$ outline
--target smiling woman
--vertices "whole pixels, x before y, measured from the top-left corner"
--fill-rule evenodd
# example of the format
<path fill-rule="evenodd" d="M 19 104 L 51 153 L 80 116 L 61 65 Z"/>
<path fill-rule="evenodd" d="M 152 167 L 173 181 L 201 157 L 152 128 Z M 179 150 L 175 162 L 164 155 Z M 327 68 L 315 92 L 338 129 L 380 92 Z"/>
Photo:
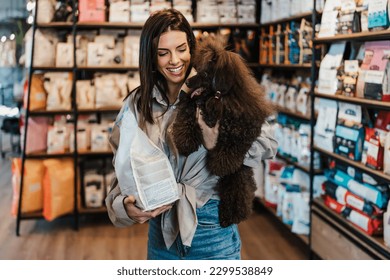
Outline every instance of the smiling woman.
<path fill-rule="evenodd" d="M 139 60 L 140 86 L 126 98 L 113 128 L 110 141 L 115 156 L 114 165 L 116 177 L 106 198 L 106 204 L 109 216 L 115 226 L 122 227 L 148 222 L 148 259 L 241 259 L 241 241 L 237 224 L 222 227 L 219 219 L 219 196 L 216 190 L 218 176 L 211 174 L 206 165 L 208 150 L 214 146 L 218 137 L 218 129 L 209 128 L 202 122 L 198 120 L 199 126 L 203 126 L 203 143 L 198 150 L 188 155 L 179 154 L 173 140 L 172 126 L 177 114 L 176 106 L 179 102 L 180 97 L 186 94 L 184 83 L 192 72 L 192 58 L 195 48 L 195 37 L 188 22 L 181 13 L 174 9 L 154 12 L 143 26 L 140 41 L 140 55 Z M 166 194 L 158 190 L 163 189 L 172 189 L 172 184 L 160 179 L 153 180 L 152 175 L 173 172 L 174 189 L 179 195 L 177 200 L 167 205 L 155 203 L 163 206 L 147 211 L 141 209 L 143 200 L 147 196 L 157 200 Z M 264 159 L 275 155 L 276 143 L 265 128 L 253 144 L 253 151 L 258 151 L 248 155 L 248 163 L 255 164 Z M 141 167 L 135 156 L 143 153 L 152 146 L 158 149 L 159 159 L 151 156 L 149 162 L 144 162 Z M 146 141 L 131 142 L 139 128 L 147 135 Z M 131 172 L 140 167 L 149 172 L 143 177 Z M 130 116 L 137 121 L 130 128 L 127 120 Z M 168 171 L 155 167 L 168 162 Z M 132 189 L 139 190 L 126 196 L 124 190 Z"/>

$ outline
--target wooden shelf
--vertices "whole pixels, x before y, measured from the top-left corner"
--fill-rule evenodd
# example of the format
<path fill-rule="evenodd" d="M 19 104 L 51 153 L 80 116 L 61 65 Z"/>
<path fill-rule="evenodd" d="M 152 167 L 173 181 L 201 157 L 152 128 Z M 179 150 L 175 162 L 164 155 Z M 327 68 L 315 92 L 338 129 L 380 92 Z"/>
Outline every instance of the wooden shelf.
<path fill-rule="evenodd" d="M 390 248 L 384 244 L 383 236 L 371 236 L 357 227 L 352 223 L 345 218 L 328 207 L 324 203 L 321 198 L 317 198 L 313 200 L 313 206 L 314 212 L 319 212 L 328 217 L 335 225 L 339 225 L 339 228 L 344 231 L 344 233 L 354 239 L 355 242 L 361 243 L 362 247 L 366 250 L 370 251 L 374 254 L 378 255 L 378 258 L 390 259 Z"/>
<path fill-rule="evenodd" d="M 294 112 L 286 108 L 276 105 L 275 105 L 278 112 L 281 113 L 294 117 L 308 121 L 310 121 L 311 117 L 297 112 Z"/>
<path fill-rule="evenodd" d="M 337 93 L 335 95 L 329 94 L 324 94 L 318 93 L 316 89 L 315 92 L 315 97 L 334 100 L 338 101 L 343 102 L 351 103 L 367 107 L 372 107 L 380 109 L 390 110 L 390 102 L 386 102 L 384 101 L 367 99 L 354 97 L 349 97 L 341 95 Z"/>
<path fill-rule="evenodd" d="M 260 25 L 261 27 L 266 26 L 275 25 L 281 23 L 293 21 L 303 19 L 301 18 L 306 18 L 311 19 L 312 15 L 312 12 L 306 12 L 304 13 L 299 14 L 286 18 L 284 18 L 269 22 L 265 23 L 261 23 Z"/>
<path fill-rule="evenodd" d="M 350 41 L 352 40 L 357 41 L 363 41 L 378 40 L 389 39 L 390 35 L 390 29 L 385 29 L 387 30 L 377 31 L 371 31 L 361 32 L 349 34 L 338 34 L 333 36 L 325 37 L 318 37 L 314 39 L 313 43 L 323 44 L 324 43 L 330 43 L 334 42 L 347 40 Z"/>
<path fill-rule="evenodd" d="M 140 69 L 136 66 L 131 66 L 119 65 L 117 66 L 79 66 L 75 69 L 78 71 L 114 71 L 118 72 L 119 71 L 123 72 L 130 71 L 137 71 Z"/>
<path fill-rule="evenodd" d="M 100 157 L 111 156 L 113 155 L 113 152 L 111 151 L 79 151 L 78 154 L 80 156 L 96 156 Z"/>
<path fill-rule="evenodd" d="M 300 64 L 286 64 L 280 63 L 282 64 L 259 64 L 259 67 L 266 68 L 270 68 L 287 69 L 311 69 L 311 65 L 310 63 Z"/>
<path fill-rule="evenodd" d="M 29 114 L 32 116 L 45 116 L 62 115 L 73 114 L 73 111 L 69 110 L 40 110 L 38 111 L 29 111 Z"/>
<path fill-rule="evenodd" d="M 107 213 L 107 209 L 106 207 L 92 208 L 87 208 L 79 206 L 78 212 L 81 214 L 94 214 L 103 213 Z"/>
<path fill-rule="evenodd" d="M 69 152 L 63 153 L 57 153 L 49 154 L 45 151 L 41 151 L 43 152 L 37 152 L 26 154 L 26 158 L 29 159 L 49 158 L 60 158 L 69 157 L 73 157 L 74 154 Z"/>
<path fill-rule="evenodd" d="M 290 232 L 302 240 L 305 244 L 309 245 L 309 239 L 307 235 L 299 234 L 297 234 L 291 231 L 292 227 L 292 226 L 289 225 L 284 223 L 281 218 L 282 217 L 277 216 L 276 211 L 277 210 L 271 207 L 267 207 L 265 203 L 264 199 L 260 198 L 256 198 L 257 201 L 269 212 L 280 222 L 290 230 Z"/>
<path fill-rule="evenodd" d="M 38 28 L 48 28 L 65 29 L 71 29 L 73 26 L 73 22 L 50 22 L 48 23 L 37 23 L 36 26 Z"/>
<path fill-rule="evenodd" d="M 372 169 L 359 162 L 354 161 L 342 156 L 328 151 L 320 148 L 316 146 L 313 146 L 313 149 L 334 159 L 346 163 L 351 166 L 355 167 L 365 172 L 390 182 L 390 175 L 388 175 L 380 171 Z"/>

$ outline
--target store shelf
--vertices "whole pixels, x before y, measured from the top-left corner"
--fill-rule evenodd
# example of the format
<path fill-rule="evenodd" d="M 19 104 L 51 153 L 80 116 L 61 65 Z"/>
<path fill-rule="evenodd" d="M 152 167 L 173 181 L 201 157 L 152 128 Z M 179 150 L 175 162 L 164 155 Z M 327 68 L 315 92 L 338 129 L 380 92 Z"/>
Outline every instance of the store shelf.
<path fill-rule="evenodd" d="M 366 166 L 360 162 L 354 161 L 342 156 L 328 151 L 320 148 L 316 146 L 312 148 L 316 151 L 326 155 L 336 160 L 341 161 L 348 164 L 349 165 L 359 169 L 365 172 L 390 182 L 390 175 L 388 175 L 380 171 L 372 169 Z"/>
<path fill-rule="evenodd" d="M 111 151 L 78 151 L 78 155 L 80 156 L 89 157 L 91 156 L 96 157 L 103 157 L 112 156 L 113 154 L 113 152 Z"/>
<path fill-rule="evenodd" d="M 45 72 L 71 72 L 73 71 L 73 67 L 58 67 L 52 66 L 48 67 L 44 66 L 35 66 L 30 69 L 34 72 L 40 71 Z"/>
<path fill-rule="evenodd" d="M 58 158 L 73 157 L 74 153 L 67 152 L 65 153 L 55 153 L 49 154 L 45 151 L 41 151 L 43 152 L 37 152 L 26 154 L 26 158 L 32 159 L 47 158 Z"/>
<path fill-rule="evenodd" d="M 300 20 L 304 18 L 309 19 L 311 19 L 312 16 L 312 12 L 306 12 L 304 13 L 298 14 L 291 17 L 283 18 L 273 21 L 265 23 L 261 23 L 260 25 L 261 27 L 273 25 L 281 23 L 283 23 L 291 21 Z"/>
<path fill-rule="evenodd" d="M 48 23 L 37 23 L 36 27 L 39 28 L 48 28 L 65 29 L 72 29 L 73 27 L 73 22 L 50 22 Z"/>
<path fill-rule="evenodd" d="M 92 214 L 107 213 L 107 208 L 105 207 L 93 208 L 89 208 L 79 207 L 78 211 L 80 215 L 81 214 Z"/>
<path fill-rule="evenodd" d="M 388 28 L 387 30 L 377 31 L 360 32 L 349 34 L 338 34 L 334 36 L 315 38 L 312 43 L 319 44 L 326 44 L 334 42 L 347 40 L 348 41 L 363 41 L 378 40 L 389 39 L 390 37 L 390 31 Z"/>
<path fill-rule="evenodd" d="M 379 109 L 381 109 L 390 110 L 390 102 L 387 102 L 379 100 L 363 99 L 365 98 L 350 97 L 344 96 L 339 93 L 333 94 L 335 95 L 327 94 L 322 94 L 315 90 L 315 97 L 334 100 L 342 102 L 345 102 L 363 106 L 368 107 L 373 107 Z"/>
<path fill-rule="evenodd" d="M 310 173 L 310 168 L 299 164 L 297 161 L 295 161 L 288 157 L 283 156 L 278 153 L 276 157 L 286 162 L 287 164 L 292 165 L 297 168 L 307 173 Z M 314 173 L 317 174 L 321 174 L 324 172 L 321 170 L 315 170 Z"/>
<path fill-rule="evenodd" d="M 335 227 L 360 248 L 376 259 L 390 259 L 390 248 L 385 245 L 384 241 L 382 236 L 375 237 L 369 235 L 363 231 L 356 227 L 356 226 L 346 219 L 326 206 L 320 198 L 318 198 L 313 200 L 313 204 L 312 211 L 317 215 L 324 219 L 334 227 Z"/>
<path fill-rule="evenodd" d="M 276 105 L 275 105 L 278 112 L 278 113 L 282 113 L 290 116 L 304 120 L 310 121 L 311 116 L 304 115 L 300 113 L 296 112 L 294 112 L 286 108 Z"/>
<path fill-rule="evenodd" d="M 286 224 L 282 221 L 281 217 L 277 216 L 276 211 L 277 210 L 271 207 L 267 207 L 265 202 L 264 199 L 257 197 L 256 200 L 259 203 L 270 213 L 281 223 L 288 229 L 289 229 L 292 234 L 293 234 L 303 241 L 306 245 L 309 245 L 309 239 L 307 235 L 293 233 L 291 230 L 292 228 L 290 225 Z"/>
<path fill-rule="evenodd" d="M 286 69 L 306 69 L 310 70 L 311 68 L 311 64 L 259 64 L 259 67 L 265 68 L 269 68 Z"/>
<path fill-rule="evenodd" d="M 134 71 L 138 71 L 139 68 L 136 66 L 131 66 L 120 65 L 116 66 L 78 66 L 76 69 L 76 71 L 92 71 L 97 72 L 95 71 L 110 72 L 121 72 Z"/>
<path fill-rule="evenodd" d="M 73 111 L 69 110 L 40 110 L 38 111 L 31 111 L 29 112 L 30 116 L 45 116 L 62 115 L 73 114 Z"/>
<path fill-rule="evenodd" d="M 121 110 L 120 109 L 119 107 L 114 107 L 110 108 L 106 108 L 88 109 L 79 109 L 77 110 L 77 114 L 86 114 L 103 113 L 117 113 Z"/>

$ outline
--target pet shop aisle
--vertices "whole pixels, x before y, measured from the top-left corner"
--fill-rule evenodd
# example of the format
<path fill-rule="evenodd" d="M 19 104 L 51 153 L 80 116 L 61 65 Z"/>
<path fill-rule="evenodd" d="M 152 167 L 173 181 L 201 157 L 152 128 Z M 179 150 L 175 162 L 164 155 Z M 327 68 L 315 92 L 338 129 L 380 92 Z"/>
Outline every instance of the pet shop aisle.
<path fill-rule="evenodd" d="M 2 214 L 2 222 L 0 226 L 0 260 L 10 259 L 15 260 L 60 259 L 71 259 L 75 260 L 86 259 L 96 260 L 103 259 L 146 259 L 147 225 L 145 224 L 123 229 L 115 228 L 104 214 L 98 215 L 94 218 L 89 217 L 82 221 L 79 231 L 74 231 L 70 225 L 73 221 L 72 217 L 61 218 L 49 223 L 42 220 L 29 220 L 24 222 L 19 237 L 15 236 L 15 218 L 10 215 L 12 193 L 10 163 L 9 159 L 2 159 L 0 163 L 0 210 Z M 255 211 L 248 220 L 240 224 L 240 229 L 242 240 L 242 258 L 252 260 L 256 259 L 273 260 L 302 260 L 308 257 L 304 246 L 281 225 L 265 211 Z"/>

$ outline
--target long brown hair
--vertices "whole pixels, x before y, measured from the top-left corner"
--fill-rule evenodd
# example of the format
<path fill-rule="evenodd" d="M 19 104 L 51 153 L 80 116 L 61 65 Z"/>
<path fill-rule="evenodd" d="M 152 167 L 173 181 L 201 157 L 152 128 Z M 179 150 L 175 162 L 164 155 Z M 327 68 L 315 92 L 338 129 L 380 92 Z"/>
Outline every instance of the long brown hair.
<path fill-rule="evenodd" d="M 153 87 L 157 86 L 161 93 L 164 100 L 169 104 L 169 100 L 167 95 L 168 89 L 166 79 L 157 70 L 157 52 L 158 44 L 161 34 L 170 30 L 184 31 L 187 35 L 187 40 L 190 50 L 190 54 L 193 54 L 195 46 L 195 37 L 190 25 L 182 13 L 174 9 L 167 9 L 158 11 L 152 14 L 145 23 L 143 27 L 140 39 L 140 53 L 139 60 L 140 86 L 136 92 L 138 98 L 137 109 L 141 116 L 140 122 L 141 128 L 145 122 L 154 123 L 152 111 Z M 191 69 L 190 66 L 185 76 L 187 77 Z"/>

